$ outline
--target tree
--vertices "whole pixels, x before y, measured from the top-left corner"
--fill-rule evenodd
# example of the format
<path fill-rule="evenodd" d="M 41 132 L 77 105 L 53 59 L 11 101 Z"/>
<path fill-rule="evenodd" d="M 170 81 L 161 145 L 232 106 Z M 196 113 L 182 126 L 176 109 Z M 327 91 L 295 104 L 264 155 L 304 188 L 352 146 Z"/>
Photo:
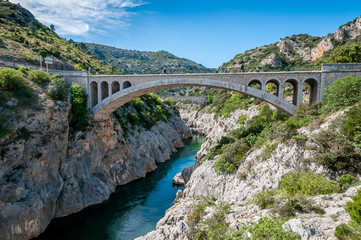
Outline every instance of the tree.
<path fill-rule="evenodd" d="M 48 52 L 46 50 L 42 49 L 38 51 L 38 55 L 42 57 L 44 59 L 48 54 Z"/>
<path fill-rule="evenodd" d="M 38 55 L 42 57 L 41 66 L 42 65 L 42 61 L 43 63 L 45 61 L 45 57 L 49 54 L 48 53 L 46 50 L 42 49 L 38 51 Z"/>
<path fill-rule="evenodd" d="M 54 33 L 55 31 L 56 30 L 54 25 L 52 24 L 51 23 L 50 28 Z"/>

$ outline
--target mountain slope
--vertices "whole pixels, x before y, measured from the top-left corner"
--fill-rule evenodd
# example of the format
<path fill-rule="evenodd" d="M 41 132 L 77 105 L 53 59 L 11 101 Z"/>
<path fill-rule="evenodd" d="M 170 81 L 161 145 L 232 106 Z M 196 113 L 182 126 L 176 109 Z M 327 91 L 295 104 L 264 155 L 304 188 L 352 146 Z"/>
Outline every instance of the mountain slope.
<path fill-rule="evenodd" d="M 79 43 L 80 46 L 91 54 L 102 60 L 107 64 L 113 67 L 117 71 L 121 71 L 127 74 L 139 74 L 146 73 L 153 74 L 160 73 L 165 66 L 168 73 L 187 73 L 208 72 L 212 72 L 214 71 L 192 61 L 187 59 L 177 57 L 172 54 L 165 51 L 150 52 L 146 51 L 128 50 L 96 44 L 86 43 Z"/>
<path fill-rule="evenodd" d="M 237 55 L 231 60 L 220 67 L 220 70 L 232 72 L 240 72 L 243 64 L 244 70 L 248 72 L 257 71 L 309 70 L 314 69 L 319 69 L 322 63 L 360 62 L 361 62 L 361 16 L 352 21 L 341 26 L 335 33 L 322 37 L 315 37 L 304 34 L 294 35 L 280 40 L 279 42 L 249 50 Z"/>
<path fill-rule="evenodd" d="M 56 69 L 73 70 L 83 70 L 90 67 L 94 73 L 108 73 L 112 70 L 101 61 L 92 56 L 72 43 L 72 41 L 67 41 L 56 34 L 55 31 L 40 23 L 30 12 L 19 5 L 8 2 L 0 1 L 0 58 L 1 60 L 31 64 L 35 65 L 39 65 L 38 56 L 38 52 L 44 50 L 54 58 L 54 63 L 51 67 Z"/>

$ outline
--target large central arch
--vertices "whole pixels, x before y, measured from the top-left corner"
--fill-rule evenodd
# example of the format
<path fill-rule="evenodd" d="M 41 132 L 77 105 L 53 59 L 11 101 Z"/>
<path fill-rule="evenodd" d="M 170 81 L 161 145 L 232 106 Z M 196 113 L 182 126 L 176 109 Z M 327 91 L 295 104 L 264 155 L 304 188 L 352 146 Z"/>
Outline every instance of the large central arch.
<path fill-rule="evenodd" d="M 109 115 L 121 106 L 135 98 L 151 92 L 168 88 L 186 86 L 201 86 L 218 88 L 240 92 L 263 100 L 279 108 L 292 115 L 296 112 L 296 106 L 276 96 L 261 90 L 237 83 L 221 81 L 209 79 L 180 78 L 178 79 L 170 79 L 156 80 L 132 86 L 122 90 L 106 98 L 91 109 L 94 114 L 100 117 Z"/>

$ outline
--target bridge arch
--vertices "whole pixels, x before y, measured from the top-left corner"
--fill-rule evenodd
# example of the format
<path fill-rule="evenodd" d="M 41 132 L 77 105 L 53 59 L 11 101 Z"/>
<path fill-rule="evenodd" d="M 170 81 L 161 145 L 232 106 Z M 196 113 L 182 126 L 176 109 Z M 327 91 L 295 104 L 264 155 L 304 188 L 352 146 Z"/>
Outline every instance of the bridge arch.
<path fill-rule="evenodd" d="M 282 85 L 283 93 L 284 93 L 285 93 L 285 90 L 286 84 L 290 84 L 292 87 L 292 104 L 297 105 L 299 90 L 300 81 L 298 79 L 294 78 L 289 78 L 285 80 L 283 86 Z M 284 95 L 285 94 L 283 94 L 282 98 L 284 99 Z"/>
<path fill-rule="evenodd" d="M 100 86 L 101 90 L 101 100 L 103 100 L 109 96 L 109 85 L 107 81 L 102 81 L 100 85 L 101 87 Z"/>
<path fill-rule="evenodd" d="M 120 91 L 120 83 L 117 81 L 113 81 L 111 84 L 111 94 L 113 94 Z"/>
<path fill-rule="evenodd" d="M 280 89 L 281 81 L 279 79 L 275 78 L 270 78 L 272 79 L 268 79 L 265 83 L 265 88 L 267 92 L 267 84 L 274 84 L 276 86 L 276 90 L 275 95 L 278 96 L 280 95 Z"/>
<path fill-rule="evenodd" d="M 107 116 L 124 104 L 135 98 L 151 92 L 168 88 L 186 86 L 201 86 L 212 87 L 235 91 L 243 93 L 263 100 L 291 114 L 294 114 L 296 110 L 296 106 L 276 96 L 255 88 L 248 87 L 243 84 L 231 82 L 220 81 L 211 79 L 176 78 L 174 79 L 170 79 L 156 80 L 135 85 L 136 86 L 129 87 L 110 96 L 99 103 L 91 109 L 94 114 L 98 116 Z"/>
<path fill-rule="evenodd" d="M 250 79 L 252 80 L 248 81 L 247 86 L 251 87 L 257 85 L 255 84 L 259 85 L 259 88 L 255 87 L 253 87 L 260 90 L 264 89 L 264 86 L 262 81 L 258 79 Z"/>
<path fill-rule="evenodd" d="M 132 85 L 131 81 L 127 80 L 125 81 L 123 81 L 122 86 L 122 88 L 123 90 L 132 86 Z"/>
<path fill-rule="evenodd" d="M 91 83 L 90 81 L 90 94 L 91 92 L 90 97 L 91 98 L 90 101 L 91 107 L 93 107 L 98 104 L 98 83 L 96 81 L 92 81 Z"/>
<path fill-rule="evenodd" d="M 309 85 L 310 86 L 309 95 L 309 105 L 311 105 L 318 102 L 319 100 L 319 98 L 320 80 L 314 77 L 310 77 L 303 79 L 301 85 L 302 87 L 302 89 L 305 83 Z"/>

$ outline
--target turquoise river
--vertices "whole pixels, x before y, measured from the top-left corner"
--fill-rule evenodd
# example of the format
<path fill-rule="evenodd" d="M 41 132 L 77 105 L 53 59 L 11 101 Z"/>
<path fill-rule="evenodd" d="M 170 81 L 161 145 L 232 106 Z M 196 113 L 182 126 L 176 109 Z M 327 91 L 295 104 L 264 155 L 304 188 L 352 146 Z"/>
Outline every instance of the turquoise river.
<path fill-rule="evenodd" d="M 158 168 L 154 172 L 148 173 L 146 177 L 132 182 L 117 188 L 110 198 L 102 203 L 87 208 L 82 211 L 60 219 L 54 219 L 43 234 L 33 240 L 105 240 L 131 240 L 137 237 L 142 236 L 155 229 L 157 223 L 164 215 L 166 210 L 171 207 L 179 188 L 172 187 L 172 178 L 185 167 L 194 165 L 195 161 L 195 156 L 200 147 L 203 142 L 202 138 L 195 137 L 194 139 L 186 141 L 185 146 L 172 155 L 171 159 L 158 165 Z"/>

